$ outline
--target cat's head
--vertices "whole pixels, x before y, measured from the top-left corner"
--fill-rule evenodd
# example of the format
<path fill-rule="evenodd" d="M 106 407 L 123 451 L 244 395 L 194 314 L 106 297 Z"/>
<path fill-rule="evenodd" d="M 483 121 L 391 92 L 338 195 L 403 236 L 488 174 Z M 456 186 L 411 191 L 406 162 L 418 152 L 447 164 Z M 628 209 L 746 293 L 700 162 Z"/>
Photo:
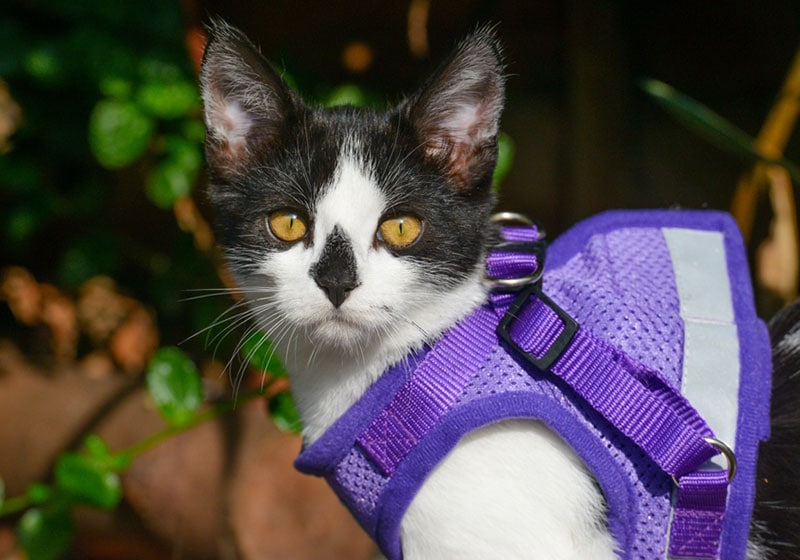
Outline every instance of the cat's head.
<path fill-rule="evenodd" d="M 459 292 L 474 295 L 486 249 L 493 235 L 487 219 L 494 204 L 491 182 L 497 155 L 497 135 L 504 94 L 503 71 L 496 40 L 490 30 L 479 31 L 464 41 L 417 92 L 387 112 L 352 107 L 318 108 L 304 103 L 239 30 L 218 22 L 212 28 L 200 74 L 207 132 L 206 151 L 210 176 L 208 194 L 214 210 L 216 231 L 233 274 L 251 299 L 262 327 L 274 338 L 302 335 L 316 343 L 355 348 L 404 328 L 433 330 L 459 298 Z"/>

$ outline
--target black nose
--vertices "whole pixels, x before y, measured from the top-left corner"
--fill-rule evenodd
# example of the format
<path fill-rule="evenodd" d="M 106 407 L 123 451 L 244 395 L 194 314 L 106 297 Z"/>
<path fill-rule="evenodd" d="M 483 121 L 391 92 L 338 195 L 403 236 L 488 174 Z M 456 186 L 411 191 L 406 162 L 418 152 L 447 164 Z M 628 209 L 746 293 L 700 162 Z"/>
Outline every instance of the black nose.
<path fill-rule="evenodd" d="M 324 292 L 333 305 L 337 308 L 341 306 L 350 293 L 357 285 L 351 282 L 342 282 L 332 278 L 315 278 L 316 283 Z"/>
<path fill-rule="evenodd" d="M 327 297 L 336 308 L 340 307 L 349 295 L 358 285 L 357 269 L 355 257 L 350 241 L 337 225 L 326 240 L 321 257 L 312 267 L 310 272 L 317 285 L 323 290 Z"/>

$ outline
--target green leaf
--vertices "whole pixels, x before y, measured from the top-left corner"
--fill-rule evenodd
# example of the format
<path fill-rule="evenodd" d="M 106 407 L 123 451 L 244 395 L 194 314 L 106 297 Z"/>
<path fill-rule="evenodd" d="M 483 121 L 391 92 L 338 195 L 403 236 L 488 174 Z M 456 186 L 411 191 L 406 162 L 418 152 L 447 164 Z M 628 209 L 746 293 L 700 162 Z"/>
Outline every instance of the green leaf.
<path fill-rule="evenodd" d="M 68 513 L 65 509 L 46 510 L 34 508 L 27 511 L 20 520 L 17 526 L 17 539 L 30 560 L 57 560 L 67 552 L 74 533 L 74 528 Z"/>
<path fill-rule="evenodd" d="M 56 463 L 55 472 L 55 479 L 56 487 L 78 501 L 104 509 L 113 509 L 120 501 L 122 494 L 119 476 L 108 469 L 108 466 L 87 455 L 72 453 L 67 453 L 62 455 Z"/>
<path fill-rule="evenodd" d="M 262 331 L 255 331 L 246 337 L 242 344 L 241 349 L 242 356 L 255 368 L 261 371 L 269 372 L 271 378 L 279 378 L 286 377 L 286 371 L 284 366 L 279 358 L 275 354 L 269 339 Z"/>
<path fill-rule="evenodd" d="M 143 155 L 149 145 L 150 141 L 155 129 L 155 122 L 133 102 L 115 99 L 106 99 L 97 103 L 90 117 L 89 124 L 89 142 L 92 152 L 101 165 L 109 169 L 117 169 L 127 166 Z"/>
<path fill-rule="evenodd" d="M 178 349 L 173 347 L 167 347 L 158 350 L 153 357 L 150 362 L 146 376 L 147 386 L 150 394 L 166 421 L 173 425 L 181 426 L 189 422 L 202 402 L 203 396 L 202 384 L 198 371 L 191 359 Z"/>
<path fill-rule="evenodd" d="M 53 495 L 53 491 L 50 486 L 42 483 L 34 483 L 29 485 L 26 491 L 27 496 L 33 504 L 42 504 L 50 500 Z"/>
<path fill-rule="evenodd" d="M 323 102 L 325 106 L 329 107 L 345 105 L 351 105 L 361 107 L 367 105 L 367 98 L 361 87 L 351 84 L 344 84 L 334 89 L 326 98 Z"/>
<path fill-rule="evenodd" d="M 130 80 L 116 76 L 105 76 L 99 82 L 99 86 L 101 93 L 107 97 L 119 99 L 125 99 L 129 97 L 133 89 L 133 86 Z"/>
<path fill-rule="evenodd" d="M 146 193 L 151 202 L 161 209 L 171 209 L 177 201 L 190 193 L 196 176 L 196 171 L 189 171 L 178 162 L 172 159 L 165 159 L 154 166 L 148 177 L 146 187 Z"/>
<path fill-rule="evenodd" d="M 205 127 L 202 121 L 198 119 L 191 119 L 183 122 L 181 129 L 185 139 L 201 144 L 205 141 Z"/>
<path fill-rule="evenodd" d="M 93 276 L 113 273 L 120 264 L 120 258 L 122 253 L 119 240 L 113 233 L 102 228 L 96 231 L 72 241 L 73 245 L 66 250 L 61 257 L 57 266 L 59 282 L 65 286 L 76 288 Z"/>
<path fill-rule="evenodd" d="M 513 140 L 508 134 L 501 132 L 498 137 L 498 153 L 497 164 L 494 171 L 492 185 L 496 191 L 511 169 L 513 163 L 515 152 L 515 145 Z"/>
<path fill-rule="evenodd" d="M 96 434 L 89 434 L 84 440 L 83 444 L 89 456 L 99 462 L 107 461 L 111 456 L 111 454 L 107 444 L 103 438 Z"/>
<path fill-rule="evenodd" d="M 795 181 L 800 181 L 800 168 L 785 158 L 772 158 L 758 149 L 753 138 L 718 114 L 699 102 L 687 96 L 665 83 L 654 79 L 644 79 L 639 86 L 660 105 L 690 129 L 696 132 L 718 147 L 745 159 L 783 166 Z"/>
<path fill-rule="evenodd" d="M 39 208 L 33 206 L 29 204 L 24 204 L 13 208 L 5 219 L 4 229 L 4 233 L 11 244 L 20 244 L 29 240 L 44 224 L 46 220 Z"/>
<path fill-rule="evenodd" d="M 296 407 L 292 394 L 288 392 L 283 392 L 275 395 L 269 399 L 268 404 L 269 413 L 276 426 L 283 431 L 293 433 L 301 433 L 302 427 L 299 414 Z"/>
<path fill-rule="evenodd" d="M 32 77 L 46 84 L 55 84 L 61 81 L 64 76 L 64 65 L 63 60 L 59 57 L 55 46 L 50 45 L 37 48 L 28 53 L 25 60 L 25 68 Z"/>
<path fill-rule="evenodd" d="M 142 109 L 155 117 L 163 119 L 175 119 L 185 115 L 191 110 L 199 105 L 199 94 L 195 84 L 185 80 L 176 81 L 149 81 L 141 86 L 137 95 L 137 100 Z"/>

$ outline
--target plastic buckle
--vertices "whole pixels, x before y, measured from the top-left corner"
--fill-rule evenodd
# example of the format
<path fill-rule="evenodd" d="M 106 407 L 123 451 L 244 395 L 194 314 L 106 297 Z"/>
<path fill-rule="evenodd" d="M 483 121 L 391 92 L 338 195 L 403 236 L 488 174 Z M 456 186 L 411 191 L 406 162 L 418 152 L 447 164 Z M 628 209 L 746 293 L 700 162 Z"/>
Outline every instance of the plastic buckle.
<path fill-rule="evenodd" d="M 541 283 L 537 282 L 531 285 L 519 294 L 501 320 L 497 328 L 497 334 L 507 344 L 538 369 L 542 371 L 549 371 L 551 366 L 563 353 L 571 342 L 579 327 L 579 323 L 542 292 Z M 542 357 L 537 358 L 525 350 L 513 340 L 510 330 L 514 321 L 518 320 L 519 312 L 528 302 L 531 295 L 535 297 L 556 314 L 563 324 L 563 329 L 556 339 L 549 347 Z"/>

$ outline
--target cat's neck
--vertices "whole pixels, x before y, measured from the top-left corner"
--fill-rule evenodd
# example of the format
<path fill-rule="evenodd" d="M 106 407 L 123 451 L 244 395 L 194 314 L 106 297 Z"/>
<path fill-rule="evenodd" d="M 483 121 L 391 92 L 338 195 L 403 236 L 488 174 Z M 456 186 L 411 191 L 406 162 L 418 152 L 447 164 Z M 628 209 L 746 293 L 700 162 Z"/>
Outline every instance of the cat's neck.
<path fill-rule="evenodd" d="M 342 349 L 337 347 L 316 345 L 313 341 L 301 335 L 279 350 L 290 373 L 293 391 L 303 424 L 303 435 L 308 443 L 315 441 L 351 406 L 355 403 L 386 369 L 412 352 L 435 340 L 445 331 L 470 313 L 485 300 L 486 292 L 476 275 L 444 294 L 432 304 L 421 307 L 390 335 L 369 340 L 356 349 Z"/>

